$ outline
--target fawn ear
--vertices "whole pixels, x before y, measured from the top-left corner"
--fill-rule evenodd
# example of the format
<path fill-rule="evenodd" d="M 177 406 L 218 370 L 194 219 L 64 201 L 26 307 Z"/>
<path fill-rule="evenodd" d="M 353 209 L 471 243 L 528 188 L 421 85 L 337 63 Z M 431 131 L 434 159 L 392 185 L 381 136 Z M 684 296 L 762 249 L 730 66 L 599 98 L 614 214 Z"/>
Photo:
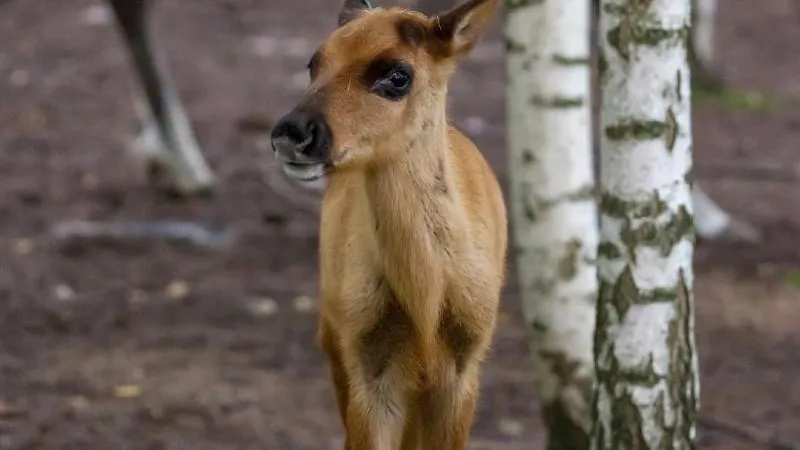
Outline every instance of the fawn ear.
<path fill-rule="evenodd" d="M 461 56 L 469 52 L 476 43 L 482 36 L 488 27 L 500 2 L 499 0 L 470 0 L 465 3 L 437 16 L 432 19 L 433 33 L 445 46 L 450 56 Z"/>
<path fill-rule="evenodd" d="M 345 0 L 338 17 L 338 25 L 342 26 L 359 16 L 363 12 L 371 8 L 368 0 Z"/>

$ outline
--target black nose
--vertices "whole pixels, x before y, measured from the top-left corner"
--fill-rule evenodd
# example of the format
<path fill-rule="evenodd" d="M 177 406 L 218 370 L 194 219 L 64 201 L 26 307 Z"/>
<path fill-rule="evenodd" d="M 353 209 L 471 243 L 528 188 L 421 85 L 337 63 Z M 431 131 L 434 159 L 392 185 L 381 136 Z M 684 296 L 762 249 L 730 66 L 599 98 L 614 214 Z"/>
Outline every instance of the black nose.
<path fill-rule="evenodd" d="M 271 134 L 271 138 L 273 150 L 283 158 L 293 162 L 312 162 L 316 163 L 326 161 L 329 157 L 332 138 L 330 130 L 324 118 L 321 114 L 300 110 L 295 110 L 281 118 L 276 124 Z"/>

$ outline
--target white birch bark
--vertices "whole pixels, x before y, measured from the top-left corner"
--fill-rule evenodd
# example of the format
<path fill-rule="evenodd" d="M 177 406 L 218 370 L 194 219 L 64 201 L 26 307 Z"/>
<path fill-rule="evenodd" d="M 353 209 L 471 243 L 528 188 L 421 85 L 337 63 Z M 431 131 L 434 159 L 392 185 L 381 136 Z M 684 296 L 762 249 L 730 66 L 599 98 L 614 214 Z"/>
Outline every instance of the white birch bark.
<path fill-rule="evenodd" d="M 531 331 L 536 380 L 543 403 L 544 419 L 549 429 L 549 449 L 586 450 L 591 426 L 591 386 L 593 375 L 593 357 L 592 346 L 597 288 L 595 261 L 598 235 L 592 158 L 589 31 L 590 3 L 583 0 L 508 0 L 506 29 L 508 68 L 508 135 L 511 175 L 511 207 L 524 314 Z"/>
<path fill-rule="evenodd" d="M 600 239 L 598 263 L 599 289 L 595 340 L 596 390 L 592 450 L 691 449 L 698 405 L 699 383 L 694 337 L 692 256 L 694 243 L 693 210 L 690 185 L 692 136 L 690 106 L 690 75 L 686 43 L 690 29 L 690 0 L 602 0 L 600 11 L 600 52 L 602 89 Z"/>

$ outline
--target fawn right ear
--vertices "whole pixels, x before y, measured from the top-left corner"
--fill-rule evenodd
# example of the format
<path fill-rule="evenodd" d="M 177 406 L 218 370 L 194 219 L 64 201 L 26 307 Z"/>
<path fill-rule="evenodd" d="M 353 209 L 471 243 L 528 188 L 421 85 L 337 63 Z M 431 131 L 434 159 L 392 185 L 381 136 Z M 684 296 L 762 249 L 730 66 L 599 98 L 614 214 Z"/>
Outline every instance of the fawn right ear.
<path fill-rule="evenodd" d="M 338 17 L 338 24 L 340 27 L 361 15 L 366 10 L 370 9 L 370 5 L 367 0 L 345 0 Z"/>
<path fill-rule="evenodd" d="M 434 34 L 444 46 L 446 56 L 462 56 L 470 51 L 489 26 L 495 12 L 499 8 L 500 0 L 469 0 L 462 4 L 433 18 L 433 30 Z"/>

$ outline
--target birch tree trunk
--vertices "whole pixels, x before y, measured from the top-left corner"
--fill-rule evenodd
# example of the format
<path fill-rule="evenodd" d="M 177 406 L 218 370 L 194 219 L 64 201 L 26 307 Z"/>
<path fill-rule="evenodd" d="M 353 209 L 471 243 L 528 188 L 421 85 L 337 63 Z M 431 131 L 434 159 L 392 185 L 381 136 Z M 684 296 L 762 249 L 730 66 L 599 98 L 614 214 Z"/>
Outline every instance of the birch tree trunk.
<path fill-rule="evenodd" d="M 690 73 L 687 61 L 687 40 L 690 29 L 690 0 L 602 0 L 600 15 L 600 55 L 602 99 L 601 128 L 600 214 L 601 220 L 598 264 L 599 290 L 595 339 L 596 387 L 592 450 L 693 449 L 695 419 L 698 407 L 699 382 L 694 336 L 692 255 L 694 243 L 693 210 L 690 185 L 692 161 L 691 148 Z"/>
<path fill-rule="evenodd" d="M 593 365 L 592 341 L 594 329 L 597 277 L 594 263 L 598 238 L 592 155 L 589 56 L 589 3 L 584 0 L 550 0 L 540 1 L 508 0 L 506 30 L 508 66 L 508 132 L 511 174 L 511 207 L 524 314 L 531 331 L 536 380 L 543 403 L 544 418 L 549 430 L 549 450 L 587 450 L 589 443 Z"/>

